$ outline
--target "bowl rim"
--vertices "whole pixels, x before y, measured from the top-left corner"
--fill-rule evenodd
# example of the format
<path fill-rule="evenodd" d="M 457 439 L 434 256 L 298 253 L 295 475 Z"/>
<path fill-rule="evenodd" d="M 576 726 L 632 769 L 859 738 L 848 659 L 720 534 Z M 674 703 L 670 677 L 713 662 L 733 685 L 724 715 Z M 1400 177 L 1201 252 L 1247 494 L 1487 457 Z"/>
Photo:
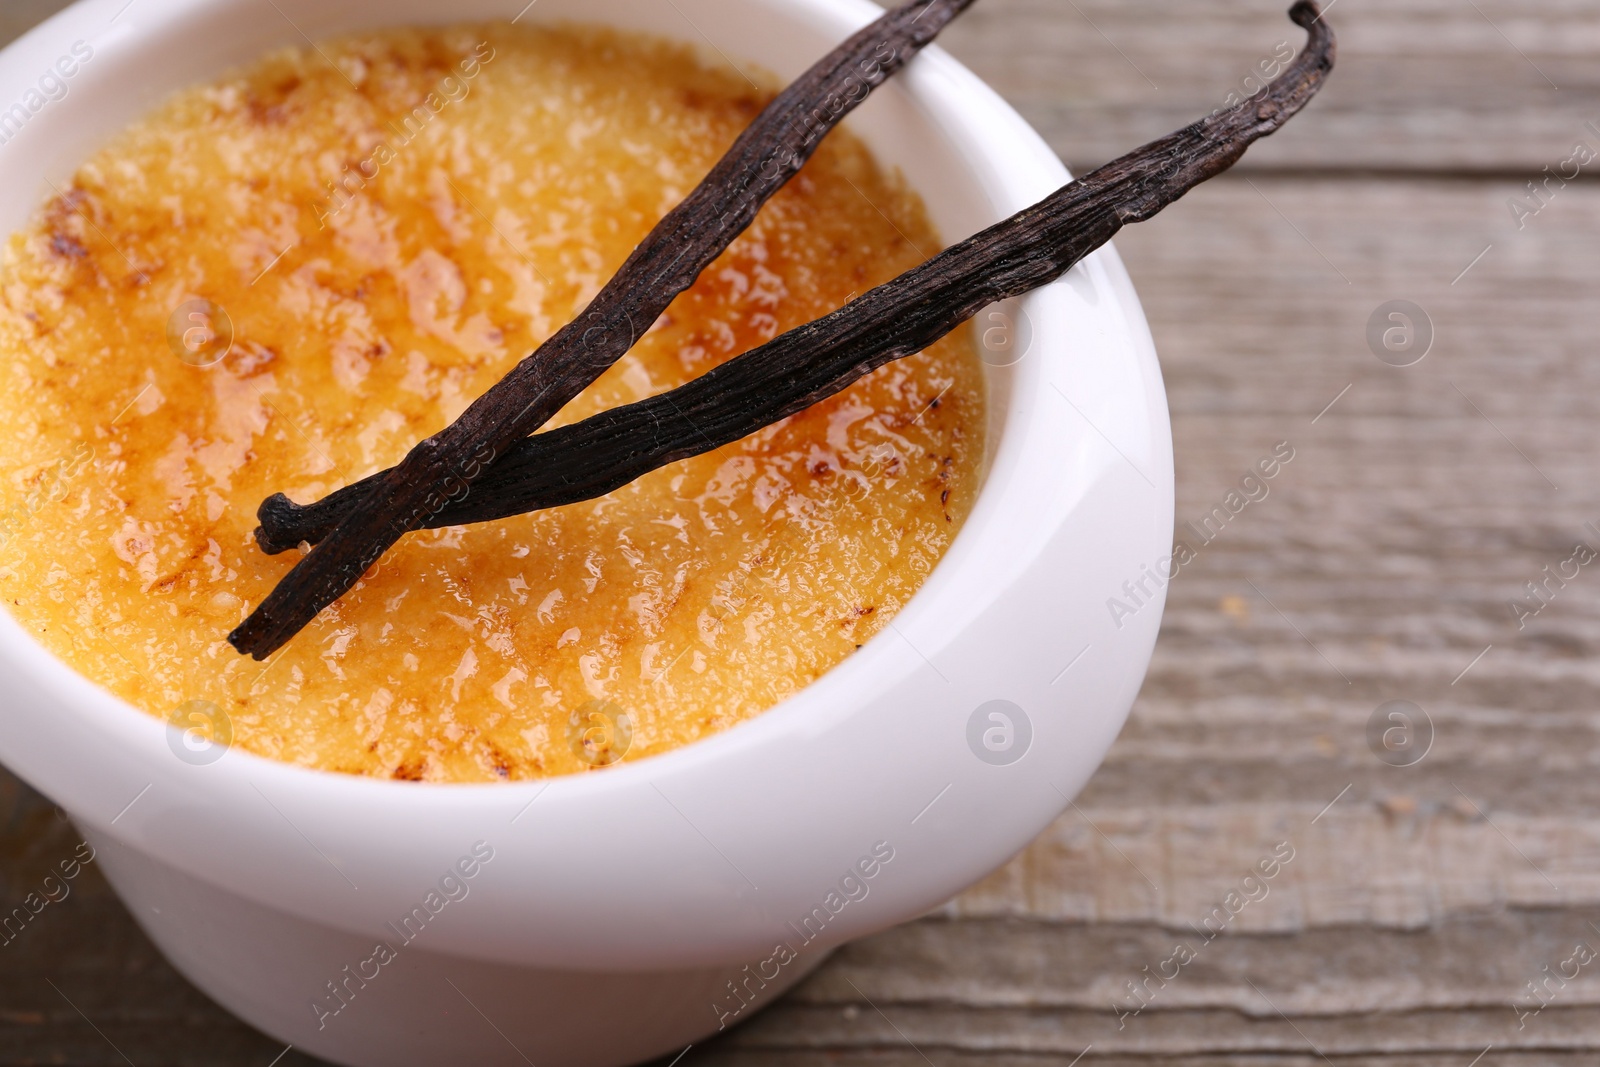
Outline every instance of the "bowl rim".
<path fill-rule="evenodd" d="M 851 682 L 882 668 L 885 648 L 894 635 L 886 627 L 854 653 L 784 700 L 730 727 L 664 752 L 591 772 L 509 781 L 402 781 L 328 770 L 264 756 L 232 746 L 215 769 L 235 760 L 242 770 L 314 782 L 324 787 L 409 795 L 419 791 L 482 792 L 500 799 L 513 793 L 541 795 L 549 786 L 577 792 L 594 791 L 696 761 L 694 754 L 703 752 L 705 760 L 719 759 L 722 752 L 764 725 L 768 731 L 797 728 L 823 699 L 813 695 L 825 681 L 842 675 Z M 116 695 L 61 661 L 5 610 L 0 610 L 0 655 L 45 661 L 49 666 L 65 668 L 69 683 L 83 682 L 90 691 L 73 694 L 78 700 L 92 700 L 92 712 L 104 728 L 133 725 L 135 732 L 149 733 L 152 725 L 162 734 L 172 729 L 161 718 Z M 1032 155 L 1036 178 L 1048 175 L 1057 187 L 1072 179 L 1066 167 L 996 92 L 941 47 L 933 43 L 895 78 L 903 87 L 916 80 L 916 71 L 959 85 L 977 107 L 1011 113 L 1013 130 L 1020 125 L 1033 143 L 1019 145 L 1019 154 Z M 929 610 L 925 592 L 946 566 L 957 544 L 981 540 L 985 521 L 994 507 L 993 474 L 999 454 L 992 421 L 981 466 L 979 490 L 972 509 L 952 545 L 893 620 L 912 625 Z M 37 33 L 48 33 L 56 22 L 76 10 L 95 5 L 125 8 L 127 0 L 79 0 L 0 50 L 0 70 L 18 45 Z M 867 0 L 775 0 L 792 6 L 824 6 L 847 12 L 865 25 L 882 11 Z M 136 0 L 175 13 L 198 6 L 226 7 L 242 0 Z M 1017 384 L 1039 387 L 1038 360 L 1020 364 L 1035 380 Z M 1016 437 L 1016 412 L 1007 412 L 1005 436 Z M 909 85 L 907 92 L 926 97 L 926 87 Z M 1025 309 L 1039 299 L 1031 293 L 1019 301 Z M 704 50 L 703 43 L 684 38 L 681 42 Z M 992 391 L 992 375 L 985 374 L 986 394 Z M 742 58 L 720 57 L 741 67 Z M 964 332 L 975 328 L 971 322 L 958 330 Z M 412 19 L 394 26 L 418 24 Z"/>
<path fill-rule="evenodd" d="M 945 678 L 933 659 L 970 653 L 990 638 L 975 629 L 1049 577 L 1085 543 L 1118 567 L 1156 557 L 1171 544 L 1173 480 L 1170 432 L 1159 368 L 1139 304 L 1114 249 L 1107 245 L 1055 283 L 1023 299 L 1040 353 L 991 378 L 1007 388 L 1004 430 L 990 440 L 986 475 L 967 523 L 895 621 L 860 650 L 781 703 L 729 729 L 659 755 L 589 773 L 515 782 L 400 782 L 309 768 L 231 749 L 215 764 L 197 769 L 172 757 L 167 723 L 111 694 L 45 650 L 8 612 L 0 611 L 0 680 L 9 674 L 51 714 L 42 739 L 0 718 L 0 758 L 87 828 L 154 854 L 176 870 L 297 914 L 354 930 L 375 905 L 331 903 L 318 889 L 293 885 L 280 817 L 310 844 L 289 815 L 337 810 L 327 833 L 388 882 L 424 838 L 430 848 L 497 811 L 520 816 L 536 802 L 565 814 L 617 820 L 668 789 L 694 789 L 696 803 L 733 796 L 755 773 L 754 761 L 777 751 L 790 766 L 839 772 L 865 758 L 834 746 L 842 729 L 886 729 L 943 681 L 949 707 L 967 699 L 962 677 Z M 959 799 L 943 840 L 900 876 L 908 884 L 881 890 L 829 930 L 838 942 L 926 911 L 1002 862 L 1065 808 L 1113 740 L 1139 687 L 1159 625 L 1162 596 L 1114 635 L 1119 647 L 1081 668 L 1057 691 L 1038 681 L 1014 682 L 983 658 L 985 700 L 1014 685 L 1075 702 L 1040 755 L 1015 764 L 1033 777 L 1000 782 L 978 761 L 972 799 Z M 933 45 L 862 107 L 911 107 L 954 147 L 987 202 L 967 206 L 990 222 L 1032 204 L 1069 179 L 1056 154 L 997 93 L 941 49 Z M 629 925 L 601 949 L 560 940 L 557 915 L 570 914 L 598 874 L 547 873 L 530 858 L 519 870 L 552 894 L 518 949 L 582 969 L 724 957 L 760 942 L 749 913 L 719 915 L 717 925 L 685 903 L 706 892 L 706 872 L 671 870 L 672 880 L 637 890 L 700 917 L 696 944 Z M 781 877 L 802 868 L 808 879 L 868 825 L 867 810 L 824 830 L 806 823 L 809 813 L 780 812 L 795 858 L 766 840 L 739 840 Z M 127 0 L 81 0 L 0 51 L 0 96 L 88 17 L 108 20 Z M 869 0 L 693 0 L 744 3 L 841 37 L 882 14 Z M 849 783 L 850 795 L 883 809 L 885 793 L 956 750 L 964 773 L 971 756 L 958 736 L 916 738 L 916 760 L 887 761 L 878 780 Z M 149 38 L 197 15 L 314 4 L 319 0 L 135 0 Z M 224 822 L 223 808 L 265 860 L 243 851 L 228 856 L 185 838 L 173 815 Z M 1088 412 L 1130 416 L 1117 444 L 1093 423 L 1063 427 L 1079 406 L 1046 408 L 1063 381 L 1106 387 L 1107 396 L 1079 396 Z M 497 930 L 474 928 L 451 943 L 461 951 L 510 954 Z M 767 918 L 812 891 L 783 884 L 759 904 Z M 384 24 L 463 21 L 458 12 L 422 19 L 391 16 L 425 0 L 384 5 Z M 1072 626 L 1106 626 L 1100 602 L 1074 601 Z M 537 838 L 571 845 L 578 835 L 541 814 Z M 149 781 L 171 788 L 121 824 Z M 970 815 L 1005 804 L 1009 822 L 972 827 Z M 1106 503 L 1123 508 L 1121 530 L 1091 507 Z M 1064 476 L 1045 446 L 1072 448 Z M 1123 358 L 1124 367 L 1098 366 L 1082 352 Z M 1095 575 L 1058 583 L 1081 594 Z M 641 854 L 624 865 L 634 876 L 648 859 Z M 89 759 L 95 774 L 84 775 L 73 758 Z M 639 0 L 586 0 L 619 8 Z M 10 157 L 0 153 L 0 187 Z M 843 790 L 823 800 L 842 807 Z M 24 719 L 45 723 L 37 706 Z M 637 844 L 646 834 L 628 822 Z"/>

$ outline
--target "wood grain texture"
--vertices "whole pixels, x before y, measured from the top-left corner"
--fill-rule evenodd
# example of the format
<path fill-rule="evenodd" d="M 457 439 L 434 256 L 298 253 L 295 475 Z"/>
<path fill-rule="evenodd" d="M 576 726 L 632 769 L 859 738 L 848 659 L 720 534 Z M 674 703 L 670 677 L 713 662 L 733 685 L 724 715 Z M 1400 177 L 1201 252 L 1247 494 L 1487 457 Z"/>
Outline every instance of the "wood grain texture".
<path fill-rule="evenodd" d="M 68 5 L 64 0 L 6 0 L 0 7 L 0 42 L 8 43 L 47 18 Z"/>
<path fill-rule="evenodd" d="M 1600 9 L 1585 0 L 1338 0 L 1343 59 L 1327 92 L 1291 130 L 1253 149 L 1242 168 L 1117 239 L 1152 320 L 1174 412 L 1180 523 L 1203 518 L 1278 441 L 1296 450 L 1266 496 L 1234 517 L 1174 582 L 1154 663 L 1127 730 L 1077 804 L 1006 867 L 927 918 L 849 946 L 784 1001 L 679 1063 L 774 1067 L 1129 1067 L 1159 1063 L 1185 1067 L 1470 1067 L 1540 1067 L 1588 1067 L 1600 1046 L 1600 967 L 1558 987 L 1536 1017 L 1526 988 L 1600 931 L 1600 573 L 1587 568 L 1521 628 L 1509 604 L 1583 540 L 1600 550 L 1597 460 L 1600 186 L 1573 183 L 1519 229 L 1506 201 L 1600 121 Z M 1019 105 L 1076 167 L 1098 162 L 1219 104 L 1234 80 L 1291 33 L 1277 1 L 983 0 L 949 32 L 949 46 Z M 269 1064 L 282 1048 L 229 1018 L 167 968 L 93 870 L 0 958 L 0 1062 L 109 1064 L 138 1063 Z M 76 841 L 41 798 L 0 776 L 0 899 L 11 901 Z M 1432 749 L 1413 767 L 1388 767 L 1369 750 L 1365 728 L 1378 705 L 1402 698 L 1423 706 L 1435 727 Z M 1408 369 L 1379 363 L 1365 338 L 1373 311 L 1394 298 L 1422 305 L 1437 335 L 1428 357 Z M 1212 941 L 1203 932 L 1255 864 L 1283 841 L 1295 857 Z M 1175 979 L 1131 993 L 1182 941 L 1195 952 Z M 49 5 L 27 2 L 0 9 L 0 29 L 16 30 Z"/>
<path fill-rule="evenodd" d="M 1581 0 L 1338 0 L 1330 15 L 1340 34 L 1340 72 L 1319 100 L 1317 122 L 1297 124 L 1252 152 L 1244 168 L 1361 168 L 1431 172 L 1534 171 L 1563 159 L 1591 121 L 1600 122 L 1600 91 L 1592 60 L 1600 44 L 1600 8 Z M 1285 18 L 1281 0 L 986 0 L 949 31 L 943 43 L 1018 107 L 1077 171 L 1098 164 L 1222 104 L 1284 42 L 1297 48 L 1303 39 Z"/>

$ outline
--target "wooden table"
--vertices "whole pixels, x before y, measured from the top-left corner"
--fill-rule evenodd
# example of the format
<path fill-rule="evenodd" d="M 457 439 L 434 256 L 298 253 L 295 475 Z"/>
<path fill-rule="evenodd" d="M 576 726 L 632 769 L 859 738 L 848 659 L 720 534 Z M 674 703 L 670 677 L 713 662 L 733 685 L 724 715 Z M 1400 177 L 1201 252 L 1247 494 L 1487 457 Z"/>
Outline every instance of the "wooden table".
<path fill-rule="evenodd" d="M 1526 986 L 1558 971 L 1579 943 L 1600 947 L 1600 664 L 1600 576 L 1587 567 L 1521 620 L 1510 606 L 1584 542 L 1600 551 L 1600 495 L 1585 476 L 1598 465 L 1600 188 L 1585 172 L 1519 221 L 1507 202 L 1582 141 L 1600 150 L 1600 8 L 1590 0 L 1337 0 L 1342 62 L 1324 96 L 1283 134 L 1253 149 L 1240 168 L 1118 240 L 1147 308 L 1168 379 L 1177 450 L 1179 522 L 1202 517 L 1279 441 L 1295 459 L 1174 581 L 1161 639 L 1129 727 L 1077 805 L 1000 872 L 926 918 L 850 946 L 783 1002 L 682 1063 L 802 1065 L 1117 1064 L 1440 1067 L 1591 1064 L 1600 1045 L 1600 965 L 1550 989 L 1541 1013 Z M 948 33 L 948 47 L 996 85 L 1080 171 L 1215 107 L 1281 42 L 1300 43 L 1278 0 L 984 0 Z M 0 1060 L 9 1063 L 270 1063 L 282 1048 L 236 1022 L 176 977 L 93 873 L 0 960 Z M 0 776 L 0 891 L 19 898 L 73 838 L 43 799 Z M 1427 358 L 1406 368 L 1379 361 L 1366 338 L 1374 312 L 1394 299 L 1423 307 L 1435 334 Z M 1382 762 L 1367 738 L 1377 708 L 1395 699 L 1417 703 L 1432 723 L 1431 748 L 1410 767 Z M 0 35 L 8 38 L 59 5 L 53 0 L 5 0 Z M 1211 942 L 1194 930 L 1244 886 L 1254 896 Z M 1172 965 L 1180 941 L 1195 957 L 1135 1000 L 1127 984 Z M 1294 855 L 1264 887 L 1243 879 L 1282 842 Z"/>

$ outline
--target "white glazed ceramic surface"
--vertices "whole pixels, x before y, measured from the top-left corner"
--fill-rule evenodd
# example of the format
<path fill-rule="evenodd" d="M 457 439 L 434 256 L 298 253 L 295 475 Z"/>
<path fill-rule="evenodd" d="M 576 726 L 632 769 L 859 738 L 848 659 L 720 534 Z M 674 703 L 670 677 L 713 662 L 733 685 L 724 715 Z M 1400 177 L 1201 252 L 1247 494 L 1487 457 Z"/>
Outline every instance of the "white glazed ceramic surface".
<path fill-rule="evenodd" d="M 1001 864 L 1068 806 L 1116 736 L 1141 682 L 1161 616 L 1161 595 L 1118 625 L 1106 602 L 1170 553 L 1173 474 L 1165 401 L 1152 343 L 1122 265 L 1108 248 L 1023 303 L 1033 341 L 1019 363 L 991 370 L 991 450 L 985 484 L 970 519 L 944 561 L 891 627 L 827 676 L 756 720 L 674 753 L 582 776 L 525 784 L 437 787 L 321 774 L 232 752 L 208 767 L 175 758 L 164 726 L 64 667 L 0 612 L 0 760 L 68 811 L 102 848 L 109 875 L 144 927 L 202 989 L 287 1042 L 351 1063 L 441 1062 L 429 1039 L 481 1063 L 511 1054 L 491 1031 L 477 1049 L 458 1000 L 447 1003 L 449 968 L 511 990 L 520 971 L 532 997 L 562 974 L 593 1003 L 627 1036 L 577 1042 L 557 1012 L 493 1019 L 536 1062 L 620 1064 L 717 1027 L 699 978 L 767 960 L 858 860 L 883 841 L 895 856 L 773 983 L 766 999 L 844 941 L 922 914 Z M 0 110 L 17 100 L 80 39 L 94 50 L 61 99 L 46 103 L 0 151 L 0 229 L 11 231 L 106 138 L 175 90 L 283 45 L 381 25 L 515 17 L 522 0 L 83 0 L 0 53 Z M 1054 154 L 994 92 L 935 47 L 877 93 L 848 123 L 922 195 L 946 240 L 956 240 L 1041 198 L 1068 179 Z M 523 20 L 602 22 L 682 39 L 790 78 L 879 11 L 863 0 L 537 0 Z M 348 946 L 371 945 L 479 840 L 496 850 L 464 900 L 450 905 L 402 955 L 408 994 L 385 1007 L 375 987 L 320 1031 L 310 1004 Z M 980 759 L 969 745 L 969 719 L 995 699 L 1021 707 L 1033 731 L 1025 756 L 1005 766 Z M 376 1035 L 417 1031 L 412 1060 Z M 133 360 L 171 359 L 163 338 L 153 336 Z M 326 960 L 286 946 L 332 945 Z M 692 1009 L 663 993 L 694 988 Z"/>

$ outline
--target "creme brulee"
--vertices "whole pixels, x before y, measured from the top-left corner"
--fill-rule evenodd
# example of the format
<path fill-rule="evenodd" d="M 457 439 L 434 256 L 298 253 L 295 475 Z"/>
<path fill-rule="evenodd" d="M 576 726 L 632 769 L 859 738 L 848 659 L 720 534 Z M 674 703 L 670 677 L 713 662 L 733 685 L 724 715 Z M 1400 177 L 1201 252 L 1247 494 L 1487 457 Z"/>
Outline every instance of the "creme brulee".
<path fill-rule="evenodd" d="M 436 781 L 515 779 L 570 773 L 670 750 L 755 716 L 839 663 L 889 622 L 944 554 L 973 503 L 984 442 L 982 370 L 964 333 L 874 374 L 838 396 L 730 447 L 664 468 L 600 500 L 482 525 L 413 534 L 266 665 L 239 656 L 223 639 L 298 558 L 264 556 L 251 540 L 256 505 L 275 490 L 307 502 L 400 459 L 578 312 L 655 222 L 700 180 L 772 94 L 678 46 L 605 31 L 489 25 L 371 34 L 273 54 L 241 72 L 181 93 L 93 157 L 7 246 L 0 283 L 0 591 L 19 622 L 73 668 L 154 716 L 224 722 L 232 744 L 259 755 L 337 772 Z M 561 414 L 564 423 L 674 387 L 908 269 L 941 247 L 916 197 L 879 169 L 859 141 L 840 130 L 623 360 Z"/>

